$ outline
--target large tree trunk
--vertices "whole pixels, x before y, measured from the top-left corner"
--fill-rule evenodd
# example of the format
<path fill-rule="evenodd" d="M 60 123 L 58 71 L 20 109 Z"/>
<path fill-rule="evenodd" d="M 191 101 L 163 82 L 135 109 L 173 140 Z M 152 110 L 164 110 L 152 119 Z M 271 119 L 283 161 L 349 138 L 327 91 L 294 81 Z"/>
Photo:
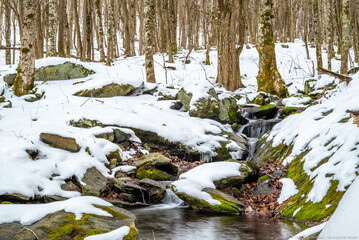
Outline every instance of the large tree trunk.
<path fill-rule="evenodd" d="M 145 59 L 146 77 L 146 81 L 149 82 L 154 83 L 156 82 L 154 70 L 153 52 L 154 44 L 155 22 L 156 13 L 155 10 L 155 0 L 145 0 L 144 4 L 145 26 L 145 46 L 146 44 L 145 53 Z"/>
<path fill-rule="evenodd" d="M 65 0 L 58 0 L 58 53 L 59 57 L 65 57 L 65 23 L 66 15 Z"/>
<path fill-rule="evenodd" d="M 144 51 L 144 46 L 143 48 L 144 42 L 144 16 L 143 18 L 144 10 L 144 4 L 143 0 L 140 0 L 139 3 L 139 54 L 142 55 L 143 55 Z"/>
<path fill-rule="evenodd" d="M 22 33 L 21 40 L 21 46 L 20 61 L 16 78 L 15 82 L 13 87 L 15 95 L 20 96 L 27 94 L 33 87 L 34 82 L 35 60 L 35 54 L 36 24 L 36 20 L 35 18 L 36 14 L 37 0 L 24 0 L 25 4 L 24 13 Z"/>
<path fill-rule="evenodd" d="M 41 13 L 41 4 L 39 4 L 37 5 L 36 22 L 36 35 L 37 33 L 36 40 L 36 50 L 37 48 L 36 57 L 38 59 L 43 58 L 44 50 L 44 44 L 43 31 Z"/>
<path fill-rule="evenodd" d="M 48 34 L 47 32 L 48 37 L 47 56 L 57 56 L 56 47 L 56 17 L 57 1 L 55 0 L 49 0 L 49 9 L 48 22 Z"/>
<path fill-rule="evenodd" d="M 260 0 L 260 20 L 259 43 L 257 48 L 259 55 L 259 72 L 257 78 L 258 87 L 258 91 L 262 91 L 277 95 L 280 97 L 284 97 L 288 95 L 287 89 L 277 69 L 276 63 L 275 46 L 273 39 L 272 18 L 273 20 L 273 0 Z"/>
<path fill-rule="evenodd" d="M 74 19 L 75 23 L 76 34 L 77 42 L 77 56 L 81 58 L 79 59 L 84 59 L 83 52 L 83 47 L 81 38 L 81 34 L 79 20 L 78 9 L 77 0 L 73 0 Z"/>
<path fill-rule="evenodd" d="M 239 7 L 238 3 L 235 2 L 238 0 L 218 0 L 218 20 L 219 24 L 218 29 L 219 29 L 218 34 L 218 69 L 217 82 L 222 85 L 228 90 L 233 91 L 243 86 L 241 80 L 239 72 L 239 57 L 236 41 L 238 29 L 236 29 L 236 18 L 237 16 L 236 11 Z"/>
<path fill-rule="evenodd" d="M 317 63 L 317 67 L 318 69 L 323 67 L 322 58 L 322 38 L 319 23 L 320 25 L 320 20 L 319 5 L 318 0 L 312 0 L 313 8 L 313 23 L 315 38 L 316 51 Z"/>

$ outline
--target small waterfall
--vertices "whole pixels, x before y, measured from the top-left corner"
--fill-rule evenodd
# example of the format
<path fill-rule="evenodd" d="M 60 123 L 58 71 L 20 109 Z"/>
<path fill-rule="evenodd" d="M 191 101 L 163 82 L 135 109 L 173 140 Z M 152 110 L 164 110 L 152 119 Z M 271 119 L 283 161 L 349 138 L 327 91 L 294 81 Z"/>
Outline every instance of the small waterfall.
<path fill-rule="evenodd" d="M 258 139 L 267 132 L 273 128 L 273 126 L 281 121 L 280 119 L 275 119 L 265 120 L 261 119 L 259 120 L 255 120 L 250 122 L 246 125 L 243 127 L 242 132 L 244 134 L 249 138 L 256 138 Z"/>
<path fill-rule="evenodd" d="M 177 196 L 172 190 L 168 189 L 166 189 L 165 196 L 165 198 L 163 200 L 163 204 L 168 205 L 172 205 L 172 206 L 174 205 L 179 206 L 183 205 L 184 202 L 178 197 Z"/>

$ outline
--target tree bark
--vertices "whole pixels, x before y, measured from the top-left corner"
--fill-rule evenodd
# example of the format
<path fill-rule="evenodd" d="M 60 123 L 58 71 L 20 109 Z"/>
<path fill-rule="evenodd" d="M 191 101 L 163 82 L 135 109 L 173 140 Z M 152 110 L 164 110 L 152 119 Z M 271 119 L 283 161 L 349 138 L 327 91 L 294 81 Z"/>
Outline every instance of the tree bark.
<path fill-rule="evenodd" d="M 22 30 L 21 45 L 20 62 L 19 64 L 15 82 L 13 87 L 15 95 L 20 96 L 27 94 L 33 87 L 34 82 L 35 60 L 35 42 L 36 36 L 35 32 L 36 26 L 36 18 L 35 20 L 36 12 L 37 0 L 24 0 L 25 6 L 24 11 L 23 26 Z"/>
<path fill-rule="evenodd" d="M 48 26 L 48 34 L 47 32 L 48 37 L 47 56 L 57 56 L 56 47 L 56 17 L 57 1 L 55 0 L 49 0 L 49 5 Z"/>
<path fill-rule="evenodd" d="M 4 1 L 5 17 L 5 45 L 7 49 L 6 48 L 5 55 L 5 61 L 6 65 L 10 65 L 11 63 L 11 49 L 10 51 L 11 43 L 11 10 L 9 1 Z"/>
<path fill-rule="evenodd" d="M 106 65 L 110 66 L 115 54 L 114 53 L 114 46 L 113 31 L 115 31 L 114 12 L 114 4 L 112 0 L 108 0 L 108 17 L 107 40 L 107 61 Z"/>
<path fill-rule="evenodd" d="M 145 26 L 145 42 L 146 46 L 145 53 L 145 59 L 146 77 L 146 81 L 148 82 L 155 83 L 156 81 L 154 70 L 153 51 L 154 47 L 154 43 L 155 21 L 156 14 L 155 9 L 155 0 L 145 0 L 144 5 L 144 14 L 145 20 L 144 18 Z"/>
<path fill-rule="evenodd" d="M 104 36 L 102 20 L 101 3 L 101 1 L 99 0 L 95 0 L 96 14 L 96 18 L 98 33 L 98 46 L 100 54 L 100 62 L 105 62 L 105 58 L 104 45 L 103 47 L 104 41 Z"/>
<path fill-rule="evenodd" d="M 258 91 L 262 91 L 277 95 L 280 97 L 286 97 L 288 93 L 287 89 L 277 69 L 276 63 L 275 46 L 273 39 L 272 18 L 273 20 L 273 0 L 259 0 L 260 8 L 260 20 L 259 43 L 257 48 L 259 55 L 259 72 L 257 78 L 258 87 Z"/>
<path fill-rule="evenodd" d="M 341 74 L 347 74 L 348 70 L 348 60 L 350 41 L 350 31 L 349 26 L 350 28 L 349 17 L 349 4 L 348 0 L 343 0 L 342 11 L 342 42 L 341 61 L 341 68 L 340 70 Z"/>
<path fill-rule="evenodd" d="M 323 67 L 322 58 L 322 38 L 319 23 L 320 25 L 320 20 L 319 7 L 318 0 L 312 0 L 313 8 L 313 23 L 315 39 L 316 51 L 317 64 L 317 68 L 321 68 Z"/>

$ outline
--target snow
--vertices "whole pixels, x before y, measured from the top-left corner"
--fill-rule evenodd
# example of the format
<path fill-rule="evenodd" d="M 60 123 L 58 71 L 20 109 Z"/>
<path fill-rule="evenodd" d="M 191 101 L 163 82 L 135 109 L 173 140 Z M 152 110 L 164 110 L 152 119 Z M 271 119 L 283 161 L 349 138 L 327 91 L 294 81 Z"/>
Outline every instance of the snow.
<path fill-rule="evenodd" d="M 309 228 L 305 230 L 290 238 L 288 239 L 291 240 L 300 240 L 305 238 L 309 236 L 319 232 L 325 227 L 327 222 L 324 222 L 320 224 Z M 326 239 L 324 238 L 320 238 L 320 237 L 317 239 Z M 334 238 L 327 238 L 330 239 L 336 239 Z"/>
<path fill-rule="evenodd" d="M 128 226 L 124 226 L 120 228 L 110 232 L 102 234 L 97 235 L 93 235 L 85 238 L 84 240 L 121 240 L 130 232 L 130 228 Z"/>
<path fill-rule="evenodd" d="M 359 239 L 359 228 L 358 230 L 359 214 L 358 202 L 359 196 L 359 177 L 357 177 L 346 192 L 343 197 L 340 201 L 337 208 L 334 213 L 329 220 L 320 234 L 318 239 Z"/>
<path fill-rule="evenodd" d="M 88 197 L 75 197 L 64 201 L 60 201 L 51 203 L 41 204 L 0 204 L 0 224 L 4 223 L 17 221 L 24 225 L 30 225 L 35 222 L 41 219 L 47 215 L 59 211 L 64 210 L 65 212 L 74 213 L 77 220 L 81 219 L 83 213 L 92 214 L 103 216 L 112 217 L 112 215 L 105 211 L 101 209 L 94 206 L 94 205 L 105 206 L 111 206 L 111 204 L 99 198 L 86 196 Z"/>
<path fill-rule="evenodd" d="M 212 205 L 220 205 L 220 201 L 213 199 L 208 193 L 201 191 L 205 188 L 215 189 L 215 186 L 213 182 L 227 177 L 234 176 L 240 176 L 241 174 L 239 170 L 241 164 L 236 162 L 216 162 L 212 163 L 206 163 L 192 169 L 184 174 L 180 175 L 179 180 L 172 183 L 176 191 L 186 193 L 186 194 L 205 201 Z"/>
<path fill-rule="evenodd" d="M 285 178 L 278 180 L 283 184 L 280 196 L 277 201 L 280 205 L 282 203 L 291 197 L 298 193 L 298 190 L 293 180 L 289 178 Z"/>
<path fill-rule="evenodd" d="M 282 102 L 285 106 L 286 107 L 305 107 L 305 104 L 308 104 L 311 100 L 311 98 L 309 97 L 300 96 L 296 97 L 295 96 L 287 98 L 286 98 L 282 100 Z"/>
<path fill-rule="evenodd" d="M 123 166 L 119 166 L 112 169 L 112 172 L 111 177 L 114 177 L 116 173 L 120 171 L 121 172 L 127 172 L 132 171 L 138 169 L 134 166 L 126 165 L 121 165 Z"/>

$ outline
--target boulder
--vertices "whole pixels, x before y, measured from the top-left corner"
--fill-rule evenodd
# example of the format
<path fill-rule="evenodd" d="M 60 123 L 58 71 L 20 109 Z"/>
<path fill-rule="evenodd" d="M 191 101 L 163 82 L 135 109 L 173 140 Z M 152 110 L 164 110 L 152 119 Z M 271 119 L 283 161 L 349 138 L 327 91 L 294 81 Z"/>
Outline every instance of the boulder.
<path fill-rule="evenodd" d="M 171 162 L 171 160 L 160 153 L 151 153 L 142 157 L 138 160 L 133 162 L 133 166 L 139 168 L 145 165 L 156 166 L 158 167 L 159 166 L 169 165 Z"/>
<path fill-rule="evenodd" d="M 178 166 L 172 163 L 170 159 L 166 157 L 159 153 L 152 153 L 142 157 L 138 160 L 134 162 L 132 164 L 138 168 L 136 172 L 136 177 L 140 179 L 147 178 L 154 180 L 170 180 L 176 176 L 178 172 Z"/>
<path fill-rule="evenodd" d="M 216 188 L 224 189 L 228 187 L 233 187 L 240 188 L 242 184 L 254 181 L 258 178 L 259 169 L 257 165 L 255 163 L 247 161 L 241 161 L 231 160 L 229 161 L 233 161 L 241 163 L 240 169 L 239 170 L 242 174 L 238 176 L 232 176 L 226 177 L 216 181 L 214 181 L 214 186 L 215 184 Z"/>
<path fill-rule="evenodd" d="M 144 203 L 148 202 L 149 195 L 148 191 L 144 188 L 140 186 L 125 180 L 115 179 L 117 178 L 112 178 L 111 181 L 116 190 L 121 193 L 121 199 L 125 201 L 134 203 L 136 202 L 140 202 Z"/>
<path fill-rule="evenodd" d="M 107 85 L 100 87 L 102 88 L 92 89 L 82 90 L 74 94 L 75 96 L 88 97 L 106 98 L 118 96 L 128 96 L 137 88 L 132 85 L 128 84 L 120 84 L 112 83 Z"/>
<path fill-rule="evenodd" d="M 0 202 L 5 201 L 7 201 L 13 203 L 21 203 L 28 202 L 32 199 L 30 197 L 17 193 L 8 193 L 0 195 Z"/>
<path fill-rule="evenodd" d="M 158 182 L 150 179 L 145 178 L 140 180 L 139 185 L 147 189 L 149 193 L 149 203 L 159 203 L 164 199 L 165 195 L 165 187 Z"/>
<path fill-rule="evenodd" d="M 66 63 L 55 65 L 46 66 L 35 70 L 35 81 L 49 81 L 62 80 L 73 79 L 82 78 L 86 77 L 91 74 L 94 74 L 95 72 L 87 69 L 81 65 L 72 63 L 70 62 L 64 62 Z"/>
<path fill-rule="evenodd" d="M 280 113 L 280 117 L 283 118 L 284 118 L 298 111 L 298 108 L 294 107 L 287 107 L 283 109 Z"/>
<path fill-rule="evenodd" d="M 270 181 L 266 180 L 267 181 L 264 181 L 258 184 L 254 187 L 253 194 L 255 196 L 265 194 L 271 194 L 273 191 L 274 190 L 272 184 L 271 186 Z"/>
<path fill-rule="evenodd" d="M 40 138 L 44 143 L 48 144 L 53 147 L 65 150 L 71 152 L 79 152 L 81 148 L 80 147 L 76 142 L 77 141 L 73 138 L 63 137 L 56 134 L 46 133 L 42 133 L 40 134 Z"/>
<path fill-rule="evenodd" d="M 91 214 L 84 214 L 80 220 L 76 220 L 75 214 L 66 212 L 62 210 L 48 215 L 30 226 L 23 226 L 19 223 L 14 222 L 0 225 L 0 231 L 1 239 L 27 240 L 42 239 L 83 239 L 88 236 L 95 235 L 112 231 L 124 226 L 130 227 L 130 233 L 123 239 L 133 240 L 138 239 L 138 231 L 135 225 L 136 217 L 131 213 L 123 209 L 113 206 L 109 207 L 101 206 L 95 206 L 111 214 L 113 217 L 108 217 Z"/>
<path fill-rule="evenodd" d="M 95 137 L 105 139 L 112 142 L 117 143 L 121 143 L 125 141 L 127 141 L 131 138 L 131 134 L 126 133 L 122 131 L 119 129 L 113 129 L 113 131 L 103 133 L 95 135 Z"/>
<path fill-rule="evenodd" d="M 349 70 L 348 71 L 348 75 L 353 75 L 357 73 L 358 71 L 359 73 L 359 67 L 354 67 Z"/>
<path fill-rule="evenodd" d="M 86 170 L 86 172 L 81 180 L 81 182 L 85 183 L 87 185 L 82 185 L 82 193 L 87 196 L 93 196 L 100 197 L 107 189 L 107 178 L 101 174 L 101 173 L 96 167 L 92 167 Z"/>
<path fill-rule="evenodd" d="M 225 123 L 240 123 L 242 124 L 247 121 L 242 117 L 241 112 L 238 105 L 237 104 L 237 100 L 233 97 L 228 97 L 221 100 L 220 99 L 219 106 L 219 113 L 218 117 L 220 122 Z"/>
<path fill-rule="evenodd" d="M 244 212 L 244 206 L 235 198 L 221 191 L 213 189 L 204 189 L 203 191 L 211 195 L 214 199 L 219 201 L 221 203 L 218 205 L 212 205 L 206 201 L 194 197 L 182 192 L 176 192 L 172 184 L 170 189 L 180 198 L 188 204 L 195 210 L 197 211 L 216 214 L 233 215 L 237 215 Z"/>
<path fill-rule="evenodd" d="M 15 73 L 11 74 L 8 74 L 3 77 L 4 82 L 8 84 L 10 86 L 12 86 L 14 84 L 16 77 L 17 74 Z"/>
<path fill-rule="evenodd" d="M 254 114 L 258 119 L 271 119 L 275 117 L 278 111 L 278 107 L 276 105 L 272 104 L 268 104 L 256 109 L 256 110 Z"/>

